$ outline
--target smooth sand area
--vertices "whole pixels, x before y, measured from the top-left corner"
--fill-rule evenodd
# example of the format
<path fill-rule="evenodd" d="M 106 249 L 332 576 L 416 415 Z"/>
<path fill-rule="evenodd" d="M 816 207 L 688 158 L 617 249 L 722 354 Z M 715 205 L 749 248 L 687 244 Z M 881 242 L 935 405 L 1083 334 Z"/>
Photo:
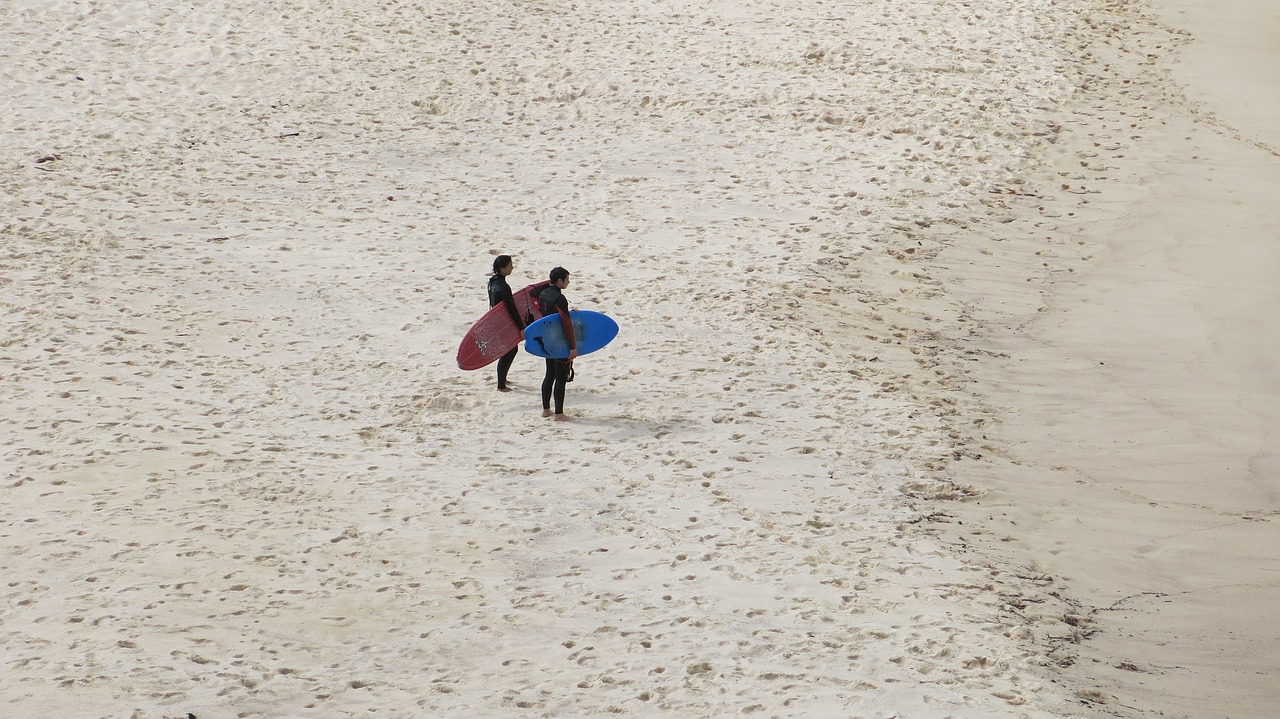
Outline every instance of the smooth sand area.
<path fill-rule="evenodd" d="M 1280 123 L 1276 119 L 1278 86 L 1280 82 L 1280 5 L 1264 0 L 1224 0 L 1210 4 L 1193 0 L 1153 0 L 1153 8 L 1162 21 L 1191 31 L 1195 41 L 1180 50 L 1181 60 L 1173 69 L 1175 79 L 1185 86 L 1190 100 L 1205 103 L 1205 110 L 1240 134 L 1243 139 L 1265 145 L 1273 149 L 1280 148 Z"/>
<path fill-rule="evenodd" d="M 1106 175 L 1060 213 L 1042 204 L 1038 229 L 1048 214 L 1080 259 L 1068 272 L 1047 271 L 1033 301 L 1014 306 L 1005 291 L 978 300 L 996 328 L 985 347 L 1007 354 L 975 371 L 982 389 L 1000 410 L 1009 456 L 969 468 L 959 476 L 992 490 L 964 516 L 989 520 L 989 538 L 1065 585 L 1086 610 L 1089 637 L 1063 666 L 1072 684 L 1097 689 L 1090 705 L 1106 716 L 1273 718 L 1280 703 L 1280 614 L 1280 362 L 1280 158 L 1276 151 L 1280 137 L 1280 57 L 1275 6 L 1260 2 L 1215 3 L 1211 9 L 1184 2 L 1158 2 L 1162 20 L 1193 37 L 1189 45 L 1157 27 L 1144 40 L 1158 59 L 1155 79 L 1166 66 L 1187 95 L 1145 96 L 1126 121 L 1091 127 L 1092 151 L 1076 168 L 1105 165 Z M 1011 278 L 1002 277 L 980 286 L 988 291 Z"/>

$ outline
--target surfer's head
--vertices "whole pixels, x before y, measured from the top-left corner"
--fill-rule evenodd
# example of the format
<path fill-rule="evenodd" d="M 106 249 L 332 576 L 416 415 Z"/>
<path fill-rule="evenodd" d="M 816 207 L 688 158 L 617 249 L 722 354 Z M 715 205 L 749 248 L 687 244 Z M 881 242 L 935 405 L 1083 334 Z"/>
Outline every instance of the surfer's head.
<path fill-rule="evenodd" d="M 511 256 L 503 254 L 496 257 L 493 263 L 493 274 L 509 274 L 509 272 L 513 267 L 513 260 Z M 502 271 L 507 270 L 507 272 Z"/>
<path fill-rule="evenodd" d="M 563 289 L 567 284 L 570 274 L 564 267 L 554 267 L 549 274 L 549 278 L 552 284 Z M 562 280 L 565 284 L 561 284 Z"/>

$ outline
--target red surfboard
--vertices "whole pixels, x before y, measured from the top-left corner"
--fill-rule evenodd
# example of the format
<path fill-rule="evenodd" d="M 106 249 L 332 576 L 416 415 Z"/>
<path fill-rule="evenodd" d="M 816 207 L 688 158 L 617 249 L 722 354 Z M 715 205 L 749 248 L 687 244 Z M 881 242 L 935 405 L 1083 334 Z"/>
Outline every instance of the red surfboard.
<path fill-rule="evenodd" d="M 484 367 L 497 360 L 521 342 L 520 328 L 514 324 L 506 307 L 502 303 L 494 306 L 473 325 L 463 337 L 457 356 L 457 365 L 464 370 L 474 370 Z M 519 314 L 523 317 L 531 313 L 535 320 L 541 317 L 538 304 L 530 295 L 533 291 L 547 285 L 550 281 L 542 281 L 525 287 L 512 294 Z"/>

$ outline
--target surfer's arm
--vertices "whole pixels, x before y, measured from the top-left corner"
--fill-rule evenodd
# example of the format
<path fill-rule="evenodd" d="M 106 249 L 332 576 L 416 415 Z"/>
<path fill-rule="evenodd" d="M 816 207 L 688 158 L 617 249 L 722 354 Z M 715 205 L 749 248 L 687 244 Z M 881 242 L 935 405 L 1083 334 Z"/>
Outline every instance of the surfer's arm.
<path fill-rule="evenodd" d="M 502 300 L 502 301 L 508 312 L 516 327 L 523 330 L 525 324 L 520 315 L 517 307 L 512 296 L 508 293 Z"/>
<path fill-rule="evenodd" d="M 500 303 L 503 304 L 516 327 L 523 330 L 525 324 L 516 305 L 512 291 L 503 279 L 496 275 L 490 280 L 488 291 L 491 308 Z"/>
<path fill-rule="evenodd" d="M 570 350 L 571 358 L 576 356 L 576 339 L 568 310 L 563 307 L 557 307 L 563 332 Z"/>

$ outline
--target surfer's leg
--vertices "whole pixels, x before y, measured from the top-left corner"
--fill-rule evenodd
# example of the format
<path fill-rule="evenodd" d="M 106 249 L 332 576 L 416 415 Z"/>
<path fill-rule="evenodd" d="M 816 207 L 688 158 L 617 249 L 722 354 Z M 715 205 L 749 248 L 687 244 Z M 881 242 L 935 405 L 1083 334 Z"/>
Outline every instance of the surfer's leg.
<path fill-rule="evenodd" d="M 562 360 L 555 360 L 553 392 L 555 403 L 555 415 L 563 415 L 564 404 L 569 365 L 568 361 Z"/>
<path fill-rule="evenodd" d="M 545 415 L 550 412 L 553 390 L 553 386 L 556 377 L 555 360 L 549 358 L 545 360 L 546 364 L 546 372 L 541 389 L 543 410 Z"/>
<path fill-rule="evenodd" d="M 500 391 L 507 390 L 507 378 L 508 372 L 518 352 L 518 347 L 515 347 L 499 359 L 497 365 L 497 386 Z"/>

